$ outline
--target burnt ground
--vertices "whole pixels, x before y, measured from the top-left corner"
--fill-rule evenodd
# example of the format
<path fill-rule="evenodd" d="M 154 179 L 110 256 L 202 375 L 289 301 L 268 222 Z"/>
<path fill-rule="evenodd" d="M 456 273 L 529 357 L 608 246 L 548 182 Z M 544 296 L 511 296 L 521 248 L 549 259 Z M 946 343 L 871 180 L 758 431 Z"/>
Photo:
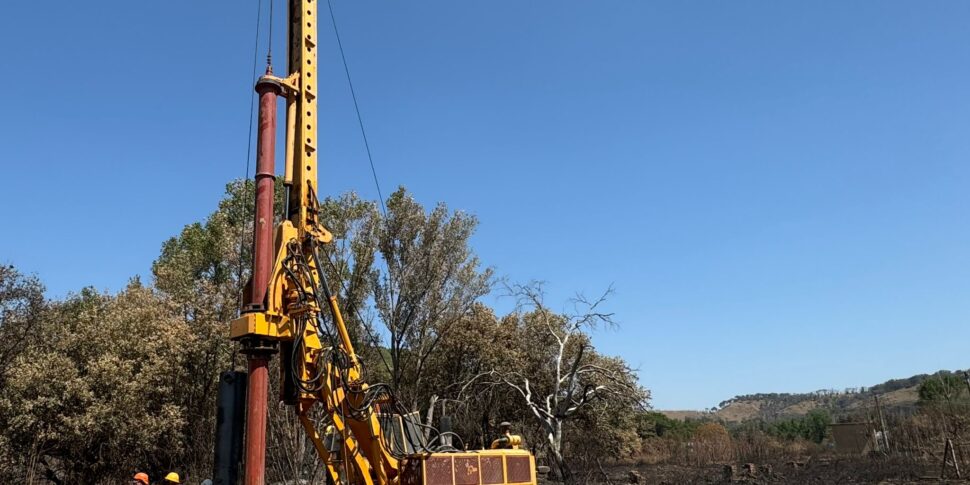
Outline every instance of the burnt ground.
<path fill-rule="evenodd" d="M 609 466 L 581 481 L 589 485 L 621 485 L 633 483 L 649 485 L 736 484 L 868 484 L 891 485 L 941 483 L 970 485 L 970 480 L 960 480 L 953 478 L 940 481 L 940 466 L 918 465 L 913 463 L 885 458 L 859 458 L 848 459 L 820 459 L 797 465 L 790 463 L 764 464 L 751 464 L 715 465 L 683 466 L 679 465 L 645 465 Z M 953 477 L 953 469 L 947 471 L 949 477 Z"/>

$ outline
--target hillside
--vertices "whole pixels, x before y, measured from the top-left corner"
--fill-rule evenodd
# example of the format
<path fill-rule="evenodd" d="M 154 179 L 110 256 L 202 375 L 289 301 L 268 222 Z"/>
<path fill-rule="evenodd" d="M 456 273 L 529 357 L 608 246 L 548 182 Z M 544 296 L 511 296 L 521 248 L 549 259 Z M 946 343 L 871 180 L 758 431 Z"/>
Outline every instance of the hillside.
<path fill-rule="evenodd" d="M 726 422 L 739 422 L 757 419 L 772 420 L 806 415 L 814 409 L 823 408 L 837 415 L 845 415 L 873 408 L 877 395 L 882 406 L 887 409 L 900 409 L 911 408 L 917 403 L 919 386 L 928 379 L 941 375 L 949 375 L 963 377 L 963 371 L 942 371 L 932 374 L 921 374 L 901 379 L 894 379 L 869 387 L 852 388 L 843 390 L 823 390 L 806 393 L 765 393 L 737 396 L 720 403 L 714 416 Z M 689 411 L 661 411 L 671 419 L 698 419 L 712 414 L 699 411 Z"/>

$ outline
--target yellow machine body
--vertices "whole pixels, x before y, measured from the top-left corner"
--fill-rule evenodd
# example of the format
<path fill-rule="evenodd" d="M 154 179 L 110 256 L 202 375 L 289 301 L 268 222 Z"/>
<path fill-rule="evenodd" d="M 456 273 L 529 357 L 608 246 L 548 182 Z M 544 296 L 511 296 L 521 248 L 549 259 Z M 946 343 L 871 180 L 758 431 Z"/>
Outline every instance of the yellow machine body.
<path fill-rule="evenodd" d="M 527 450 L 482 450 L 477 452 L 437 453 L 416 456 L 403 460 L 400 485 L 532 485 L 536 483 L 536 477 L 534 457 Z"/>

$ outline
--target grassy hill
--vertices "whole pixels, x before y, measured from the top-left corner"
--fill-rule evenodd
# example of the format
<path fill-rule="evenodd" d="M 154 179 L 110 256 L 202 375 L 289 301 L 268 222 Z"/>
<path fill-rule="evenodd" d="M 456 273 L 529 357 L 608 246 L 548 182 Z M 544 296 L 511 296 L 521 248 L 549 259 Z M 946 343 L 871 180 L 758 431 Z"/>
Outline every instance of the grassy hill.
<path fill-rule="evenodd" d="M 829 410 L 833 415 L 847 415 L 873 408 L 877 396 L 884 409 L 900 409 L 914 407 L 919 399 L 918 389 L 924 381 L 942 376 L 956 376 L 963 379 L 963 371 L 948 371 L 944 370 L 933 374 L 921 374 L 901 379 L 894 379 L 869 387 L 853 388 L 840 391 L 834 390 L 823 390 L 807 393 L 765 393 L 737 396 L 720 403 L 713 417 L 728 422 L 740 422 L 752 420 L 763 420 L 768 421 L 803 416 L 815 409 L 821 408 Z M 661 411 L 670 418 L 682 420 L 711 417 L 711 413 L 696 411 L 684 411 Z"/>

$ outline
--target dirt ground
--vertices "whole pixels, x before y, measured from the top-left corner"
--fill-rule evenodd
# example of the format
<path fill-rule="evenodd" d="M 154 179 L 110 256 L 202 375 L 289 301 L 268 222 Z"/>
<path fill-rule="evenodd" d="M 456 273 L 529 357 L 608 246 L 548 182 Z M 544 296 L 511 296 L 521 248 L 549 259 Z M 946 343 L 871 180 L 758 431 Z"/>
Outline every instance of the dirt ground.
<path fill-rule="evenodd" d="M 634 483 L 645 485 L 743 484 L 845 484 L 849 485 L 864 484 L 893 485 L 938 483 L 970 485 L 970 480 L 959 480 L 952 477 L 941 481 L 939 466 L 925 466 L 879 458 L 857 458 L 820 460 L 798 465 L 790 463 L 766 464 L 732 464 L 691 466 L 665 465 L 612 466 L 591 475 L 584 480 L 588 485 L 621 485 Z M 952 468 L 948 473 L 948 478 L 953 476 Z"/>

